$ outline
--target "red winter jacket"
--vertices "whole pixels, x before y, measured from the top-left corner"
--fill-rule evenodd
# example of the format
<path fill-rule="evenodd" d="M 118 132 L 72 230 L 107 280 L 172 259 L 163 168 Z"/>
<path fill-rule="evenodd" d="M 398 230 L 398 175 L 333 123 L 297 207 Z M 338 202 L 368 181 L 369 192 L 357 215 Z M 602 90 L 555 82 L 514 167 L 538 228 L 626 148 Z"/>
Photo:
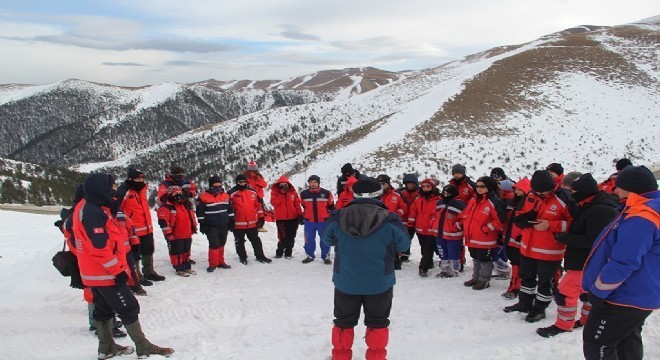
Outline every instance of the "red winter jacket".
<path fill-rule="evenodd" d="M 438 199 L 436 208 L 437 210 L 432 219 L 433 228 L 435 232 L 436 237 L 447 240 L 462 241 L 464 233 L 460 225 L 460 213 L 465 209 L 466 205 L 460 200 L 456 199 L 452 199 L 449 203 L 445 203 L 443 199 Z"/>
<path fill-rule="evenodd" d="M 180 183 L 178 183 L 172 178 L 170 174 L 167 174 L 164 180 L 159 185 L 157 193 L 157 201 L 158 205 L 162 205 L 166 201 L 167 189 L 171 186 L 179 186 L 182 188 L 184 196 L 188 199 L 193 199 L 197 197 L 197 187 L 191 180 L 185 179 Z"/>
<path fill-rule="evenodd" d="M 346 182 L 343 190 L 338 196 L 336 204 L 336 209 L 340 209 L 347 206 L 354 198 L 354 195 L 352 191 L 350 191 L 357 180 L 354 176 L 350 176 Z"/>
<path fill-rule="evenodd" d="M 151 217 L 150 210 L 147 198 L 148 186 L 145 186 L 140 192 L 132 189 L 128 189 L 123 199 L 120 207 L 123 211 L 132 221 L 135 226 L 135 229 L 137 236 L 142 236 L 147 235 L 153 232 L 152 218 Z"/>
<path fill-rule="evenodd" d="M 518 215 L 532 211 L 536 211 L 536 218 L 548 220 L 550 226 L 547 231 L 538 231 L 531 227 L 522 229 L 521 250 L 521 254 L 529 258 L 551 261 L 559 261 L 563 259 L 566 245 L 556 241 L 554 235 L 556 233 L 567 232 L 569 225 L 572 220 L 567 204 L 558 197 L 556 193 L 545 198 L 541 198 L 532 192 L 528 196 L 522 209 L 516 214 Z"/>
<path fill-rule="evenodd" d="M 236 186 L 228 192 L 234 209 L 235 219 L 235 229 L 247 229 L 256 228 L 258 220 L 265 217 L 264 216 L 263 208 L 258 196 L 257 192 L 248 186 L 241 188 Z"/>
<path fill-rule="evenodd" d="M 472 248 L 489 249 L 497 247 L 497 241 L 499 237 L 499 233 L 503 227 L 502 222 L 505 221 L 505 210 L 500 200 L 493 194 L 486 196 L 477 194 L 468 204 L 466 208 L 460 215 L 466 245 Z"/>
<path fill-rule="evenodd" d="M 271 187 L 271 195 L 270 202 L 273 207 L 274 211 L 275 220 L 292 220 L 302 216 L 301 200 L 297 192 L 286 176 L 282 175 Z M 284 193 L 279 189 L 279 184 L 286 183 L 289 187 L 288 191 Z"/>
<path fill-rule="evenodd" d="M 197 224 L 194 212 L 183 203 L 173 203 L 168 201 L 157 210 L 158 222 L 167 241 L 171 241 L 191 238 L 193 233 L 197 233 Z"/>
<path fill-rule="evenodd" d="M 459 194 L 457 198 L 462 201 L 466 204 L 468 204 L 470 200 L 474 198 L 475 194 L 475 184 L 469 177 L 465 176 L 459 180 L 452 178 L 449 182 L 449 184 L 456 186 L 458 189 Z"/>
<path fill-rule="evenodd" d="M 76 249 L 81 277 L 84 285 L 90 287 L 115 286 L 115 276 L 122 272 L 130 273 L 126 257 L 125 236 L 121 231 L 119 222 L 112 216 L 108 207 L 82 200 L 76 206 L 72 217 L 73 221 L 73 234 L 76 241 Z"/>
<path fill-rule="evenodd" d="M 383 202 L 390 212 L 395 213 L 400 216 L 404 224 L 407 225 L 407 220 L 408 216 L 409 208 L 402 196 L 392 188 L 387 189 L 381 197 L 381 201 Z"/>
<path fill-rule="evenodd" d="M 259 198 L 264 199 L 264 189 L 268 187 L 268 185 L 261 174 L 252 170 L 247 170 L 243 173 L 247 178 L 248 184 L 251 188 L 257 192 Z"/>
<path fill-rule="evenodd" d="M 616 184 L 615 184 L 618 173 L 614 173 L 606 180 L 600 184 L 599 185 L 599 190 L 602 190 L 607 192 L 611 194 L 614 194 L 614 190 L 616 189 Z"/>
<path fill-rule="evenodd" d="M 427 197 L 421 196 L 417 198 L 409 208 L 408 227 L 414 227 L 416 232 L 417 233 L 423 235 L 437 235 L 437 230 L 433 227 L 432 219 L 435 215 L 436 209 L 436 204 L 440 197 L 439 195 L 433 194 Z"/>
<path fill-rule="evenodd" d="M 324 222 L 330 215 L 330 211 L 335 207 L 333 195 L 329 190 L 318 187 L 313 190 L 310 188 L 302 191 L 300 195 L 303 208 L 303 215 L 305 220 L 316 223 Z"/>

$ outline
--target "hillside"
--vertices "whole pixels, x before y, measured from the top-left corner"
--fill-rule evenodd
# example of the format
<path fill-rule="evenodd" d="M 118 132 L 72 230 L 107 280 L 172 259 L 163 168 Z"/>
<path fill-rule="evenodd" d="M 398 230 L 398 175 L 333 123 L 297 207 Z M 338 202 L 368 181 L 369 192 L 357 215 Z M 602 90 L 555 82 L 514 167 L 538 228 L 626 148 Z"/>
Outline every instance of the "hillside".
<path fill-rule="evenodd" d="M 581 26 L 551 34 L 525 44 L 499 47 L 431 69 L 397 75 L 370 68 L 329 71 L 286 81 L 209 81 L 188 85 L 166 84 L 134 90 L 74 81 L 43 87 L 7 87 L 0 91 L 0 132 L 8 141 L 0 146 L 0 154 L 12 158 L 63 164 L 85 172 L 99 170 L 123 174 L 127 165 L 137 164 L 148 173 L 151 182 L 159 180 L 171 163 L 180 163 L 188 169 L 188 175 L 202 184 L 210 174 L 219 174 L 229 181 L 250 160 L 256 160 L 268 180 L 286 172 L 300 186 L 309 174 L 318 173 L 326 184 L 333 181 L 343 163 L 351 162 L 371 175 L 387 171 L 395 179 L 407 171 L 445 179 L 452 163 L 465 163 L 473 177 L 486 173 L 491 167 L 500 166 L 515 178 L 554 161 L 562 162 L 567 170 L 591 171 L 600 179 L 612 172 L 613 160 L 627 155 L 636 163 L 649 164 L 660 162 L 660 124 L 659 107 L 660 73 L 657 48 L 660 43 L 660 25 L 653 19 L 644 23 L 613 27 Z"/>

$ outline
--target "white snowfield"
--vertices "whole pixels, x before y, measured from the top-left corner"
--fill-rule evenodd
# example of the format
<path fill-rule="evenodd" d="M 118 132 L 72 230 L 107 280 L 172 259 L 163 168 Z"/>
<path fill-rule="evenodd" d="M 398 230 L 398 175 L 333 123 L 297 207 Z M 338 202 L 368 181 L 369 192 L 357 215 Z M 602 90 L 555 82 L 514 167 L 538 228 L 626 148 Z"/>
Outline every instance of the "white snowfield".
<path fill-rule="evenodd" d="M 333 299 L 332 268 L 318 261 L 308 264 L 299 262 L 304 258 L 302 232 L 300 228 L 292 260 L 274 259 L 272 264 L 259 264 L 251 256 L 248 267 L 237 262 L 231 234 L 227 248 L 228 262 L 234 268 L 206 273 L 207 241 L 202 234 L 195 235 L 192 251 L 197 275 L 190 278 L 176 277 L 169 263 L 165 242 L 160 231 L 156 231 L 156 269 L 168 279 L 147 288 L 148 297 L 139 297 L 141 308 L 140 320 L 146 335 L 155 344 L 174 348 L 176 352 L 170 359 L 217 359 L 230 360 L 285 359 L 330 359 Z M 509 281 L 493 280 L 489 289 L 477 292 L 462 285 L 471 270 L 454 279 L 436 279 L 434 269 L 430 278 L 418 278 L 419 247 L 414 239 L 412 261 L 398 271 L 390 328 L 389 359 L 521 359 L 549 360 L 582 358 L 581 329 L 549 339 L 535 335 L 535 328 L 551 325 L 555 319 L 555 304 L 548 309 L 548 318 L 536 324 L 526 323 L 520 314 L 504 314 L 502 308 L 513 303 L 500 297 Z M 52 224 L 56 219 L 56 215 L 38 215 L 0 210 L 0 225 L 3 231 L 0 244 L 0 359 L 96 359 L 97 338 L 87 330 L 87 307 L 81 291 L 69 287 L 69 278 L 62 277 L 51 264 L 51 257 L 62 248 L 62 236 Z M 647 321 L 643 332 L 646 359 L 660 359 L 660 317 L 656 312 Z M 277 242 L 274 223 L 267 223 L 268 233 L 260 233 L 267 256 L 273 256 Z M 356 329 L 354 359 L 364 358 L 364 327 L 361 322 Z M 125 338 L 116 341 L 125 346 L 131 342 Z M 119 359 L 134 359 L 137 355 L 132 354 Z M 248 253 L 253 254 L 248 242 Z"/>

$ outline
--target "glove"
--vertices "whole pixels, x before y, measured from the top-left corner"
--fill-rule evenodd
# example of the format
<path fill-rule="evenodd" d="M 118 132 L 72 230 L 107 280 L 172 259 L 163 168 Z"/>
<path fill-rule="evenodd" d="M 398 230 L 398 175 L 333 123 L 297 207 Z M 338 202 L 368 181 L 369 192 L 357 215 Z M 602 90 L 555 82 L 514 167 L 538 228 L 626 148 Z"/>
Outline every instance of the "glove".
<path fill-rule="evenodd" d="M 262 228 L 264 226 L 265 222 L 265 218 L 259 218 L 256 225 L 257 225 L 257 228 Z"/>
<path fill-rule="evenodd" d="M 201 234 L 206 234 L 207 230 L 207 226 L 203 224 L 201 225 L 200 226 L 200 230 L 199 230 Z"/>
<path fill-rule="evenodd" d="M 124 271 L 123 271 L 116 275 L 115 279 L 115 283 L 116 285 L 120 285 L 125 284 L 128 280 L 128 276 L 126 272 Z"/>
<path fill-rule="evenodd" d="M 59 229 L 61 229 L 61 228 L 63 224 L 63 220 L 60 219 L 60 220 L 55 221 L 53 225 Z"/>
<path fill-rule="evenodd" d="M 235 228 L 235 222 L 234 220 L 230 220 L 227 224 L 227 226 L 228 230 L 233 231 Z"/>
<path fill-rule="evenodd" d="M 604 299 L 599 297 L 591 292 L 589 292 L 588 295 L 588 301 L 593 305 L 601 305 L 604 303 Z"/>
<path fill-rule="evenodd" d="M 536 211 L 530 211 L 525 213 L 519 214 L 520 215 L 514 217 L 514 221 L 515 225 L 522 229 L 523 228 L 531 228 L 536 224 L 529 223 L 529 221 L 535 221 L 538 215 Z"/>
<path fill-rule="evenodd" d="M 299 225 L 304 225 L 304 218 L 302 215 L 298 217 L 298 221 Z"/>

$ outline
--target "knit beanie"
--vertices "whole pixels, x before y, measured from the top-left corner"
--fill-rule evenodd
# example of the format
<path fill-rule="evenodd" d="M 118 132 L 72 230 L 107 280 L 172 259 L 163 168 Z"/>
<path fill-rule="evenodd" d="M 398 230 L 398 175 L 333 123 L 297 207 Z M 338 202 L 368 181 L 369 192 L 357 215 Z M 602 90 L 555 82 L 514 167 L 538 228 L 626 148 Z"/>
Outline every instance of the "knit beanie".
<path fill-rule="evenodd" d="M 342 175 L 343 174 L 351 174 L 355 171 L 350 163 L 345 163 L 341 168 Z"/>
<path fill-rule="evenodd" d="M 314 181 L 315 181 L 320 184 L 321 180 L 320 182 L 320 177 L 317 175 L 312 175 L 308 178 L 307 182 Z"/>
<path fill-rule="evenodd" d="M 531 181 L 531 187 L 533 191 L 538 192 L 545 192 L 554 190 L 555 186 L 555 183 L 550 173 L 546 170 L 537 170 L 533 175 Z"/>
<path fill-rule="evenodd" d="M 458 173 L 465 175 L 466 173 L 466 167 L 463 165 L 459 164 L 455 164 L 454 166 L 453 164 L 451 171 L 452 171 L 452 175 Z"/>
<path fill-rule="evenodd" d="M 379 198 L 383 193 L 382 187 L 377 179 L 371 177 L 367 177 L 359 180 L 353 185 L 353 191 L 355 198 Z"/>
<path fill-rule="evenodd" d="M 385 174 L 380 174 L 382 175 L 378 175 L 378 177 L 376 179 L 380 182 L 390 184 L 391 179 L 390 178 L 389 176 Z"/>
<path fill-rule="evenodd" d="M 247 169 L 252 171 L 256 171 L 258 170 L 258 166 L 256 162 L 254 161 L 250 161 L 248 164 Z"/>
<path fill-rule="evenodd" d="M 483 182 L 489 192 L 493 192 L 497 190 L 498 182 L 492 178 L 488 176 L 483 176 L 478 179 L 477 182 Z"/>
<path fill-rule="evenodd" d="M 573 190 L 577 193 L 581 194 L 585 198 L 594 195 L 599 192 L 598 185 L 597 181 L 593 177 L 591 173 L 587 173 L 582 175 L 574 181 L 571 186 Z"/>
<path fill-rule="evenodd" d="M 437 188 L 438 184 L 438 182 L 436 179 L 430 178 L 426 178 L 420 183 L 422 184 L 426 184 L 430 185 L 434 188 Z"/>
<path fill-rule="evenodd" d="M 546 170 L 550 171 L 558 175 L 562 175 L 564 173 L 564 169 L 561 164 L 557 163 L 552 163 L 547 166 Z"/>
<path fill-rule="evenodd" d="M 495 176 L 505 179 L 506 177 L 506 175 L 503 169 L 498 167 L 496 167 L 492 169 L 490 175 L 492 176 L 490 177 Z"/>
<path fill-rule="evenodd" d="M 237 175 L 235 179 L 236 183 L 238 183 L 240 181 L 247 181 L 247 177 L 243 174 L 238 174 L 240 175 Z"/>
<path fill-rule="evenodd" d="M 131 168 L 129 167 L 127 171 L 127 179 L 135 179 L 145 175 L 144 174 L 142 171 L 141 171 L 135 168 Z"/>
<path fill-rule="evenodd" d="M 562 180 L 562 184 L 565 186 L 572 186 L 573 182 L 579 178 L 583 175 L 579 172 L 569 172 L 571 173 L 567 173 Z"/>
<path fill-rule="evenodd" d="M 217 176 L 213 176 L 209 178 L 208 183 L 209 183 L 209 187 L 211 187 L 216 183 L 222 183 L 222 180 Z"/>
<path fill-rule="evenodd" d="M 628 166 L 617 175 L 615 183 L 618 188 L 638 194 L 643 194 L 648 192 L 658 190 L 658 184 L 652 172 L 644 166 Z"/>
<path fill-rule="evenodd" d="M 617 171 L 621 171 L 627 167 L 627 166 L 631 166 L 633 165 L 631 161 L 630 160 L 626 158 L 621 158 L 623 159 L 619 159 L 616 163 L 616 169 Z"/>

